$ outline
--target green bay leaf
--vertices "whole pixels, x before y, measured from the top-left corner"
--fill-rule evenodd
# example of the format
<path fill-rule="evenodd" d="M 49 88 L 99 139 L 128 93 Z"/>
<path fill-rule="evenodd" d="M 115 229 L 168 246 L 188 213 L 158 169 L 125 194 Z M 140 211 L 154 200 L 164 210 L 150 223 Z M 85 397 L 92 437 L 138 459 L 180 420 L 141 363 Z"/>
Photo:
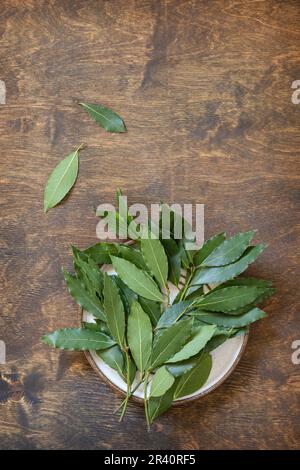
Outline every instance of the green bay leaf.
<path fill-rule="evenodd" d="M 207 257 L 224 241 L 226 237 L 225 233 L 221 233 L 212 237 L 206 241 L 204 243 L 202 247 L 198 250 L 194 256 L 193 260 L 195 266 L 202 264 Z"/>
<path fill-rule="evenodd" d="M 124 346 L 125 332 L 125 317 L 124 308 L 119 292 L 118 288 L 111 278 L 105 272 L 104 277 L 104 287 L 103 291 L 104 301 L 104 308 L 109 329 L 113 337 L 122 348 Z"/>
<path fill-rule="evenodd" d="M 190 370 L 180 378 L 174 393 L 174 399 L 182 398 L 182 397 L 190 395 L 199 390 L 206 382 L 209 376 L 212 366 L 212 359 L 209 353 L 203 353 L 198 360 L 196 365 Z"/>
<path fill-rule="evenodd" d="M 163 297 L 156 284 L 152 278 L 144 271 L 138 268 L 132 263 L 126 260 L 119 258 L 115 256 L 111 256 L 112 263 L 114 268 L 117 272 L 122 281 L 131 289 L 139 295 L 148 299 L 156 301 L 161 302 L 163 301 Z"/>
<path fill-rule="evenodd" d="M 73 298 L 83 309 L 92 314 L 97 318 L 101 320 L 106 322 L 105 314 L 103 308 L 99 299 L 96 295 L 92 295 L 92 293 L 87 291 L 81 281 L 76 277 L 62 269 L 68 290 Z"/>
<path fill-rule="evenodd" d="M 103 274 L 100 270 L 98 266 L 93 260 L 93 259 L 78 249 L 74 246 L 72 246 L 74 268 L 76 272 L 77 276 L 84 284 L 86 288 L 89 292 L 96 293 L 101 297 L 102 293 L 104 279 L 103 278 Z"/>
<path fill-rule="evenodd" d="M 165 286 L 168 278 L 168 260 L 163 246 L 159 239 L 154 239 L 148 238 L 141 240 L 141 249 L 143 257 L 149 269 L 154 276 L 157 281 L 161 286 Z"/>
<path fill-rule="evenodd" d="M 125 362 L 124 359 L 124 355 L 120 348 L 118 344 L 115 345 L 111 347 L 111 348 L 100 351 L 97 352 L 97 354 L 108 366 L 117 371 L 122 379 L 125 380 L 124 369 Z"/>
<path fill-rule="evenodd" d="M 191 300 L 187 301 L 181 301 L 172 305 L 165 310 L 159 319 L 158 323 L 157 324 L 157 329 L 161 328 L 165 328 L 175 323 L 185 314 L 189 311 L 189 308 L 193 302 L 194 301 Z"/>
<path fill-rule="evenodd" d="M 196 304 L 198 309 L 218 312 L 222 312 L 226 313 L 241 308 L 255 301 L 259 297 L 262 292 L 261 288 L 254 286 L 232 286 L 214 290 L 207 294 L 201 299 Z"/>
<path fill-rule="evenodd" d="M 218 247 L 214 249 L 212 253 L 201 263 L 205 266 L 221 266 L 229 264 L 237 260 L 243 253 L 249 244 L 253 237 L 256 231 L 250 231 L 243 233 L 239 233 L 221 243 Z"/>
<path fill-rule="evenodd" d="M 195 273 L 191 282 L 192 286 L 203 284 L 212 284 L 227 281 L 239 275 L 246 270 L 251 263 L 255 261 L 265 248 L 265 245 L 262 244 L 249 248 L 245 253 L 239 260 L 231 264 L 225 266 L 215 267 L 210 267 L 198 268 Z"/>
<path fill-rule="evenodd" d="M 82 145 L 72 152 L 64 159 L 57 165 L 51 174 L 47 182 L 44 193 L 44 211 L 45 213 L 50 209 L 57 205 L 67 194 L 73 186 L 77 178 L 79 162 L 78 153 L 82 149 Z"/>
<path fill-rule="evenodd" d="M 84 250 L 83 251 L 85 254 L 92 258 L 95 263 L 100 265 L 105 264 L 110 264 L 111 262 L 110 255 L 117 255 L 118 250 L 115 244 L 114 243 L 100 242 L 91 246 Z"/>
<path fill-rule="evenodd" d="M 82 328 L 67 328 L 65 329 L 58 330 L 48 335 L 43 336 L 42 339 L 43 342 L 49 345 L 60 349 L 71 350 L 99 350 L 108 348 L 114 345 L 115 343 L 110 337 L 103 333 L 90 330 Z"/>
<path fill-rule="evenodd" d="M 155 373 L 153 378 L 151 382 L 150 397 L 158 397 L 166 393 L 166 392 L 173 384 L 175 379 L 174 378 L 171 374 L 166 368 L 165 366 L 161 366 Z"/>
<path fill-rule="evenodd" d="M 196 329 L 192 336 L 191 340 L 186 343 L 181 350 L 168 360 L 168 363 L 174 363 L 182 361 L 188 359 L 193 356 L 197 354 L 204 348 L 207 343 L 212 337 L 216 329 L 216 325 L 208 325 L 206 326 L 201 326 Z"/>
<path fill-rule="evenodd" d="M 139 298 L 139 302 L 141 305 L 143 309 L 148 315 L 153 325 L 156 326 L 159 319 L 161 315 L 161 303 L 146 299 L 140 296 Z"/>
<path fill-rule="evenodd" d="M 229 328 L 240 328 L 248 325 L 260 319 L 267 317 L 267 314 L 262 310 L 258 308 L 253 308 L 245 313 L 241 315 L 231 315 L 219 313 L 214 313 L 199 311 L 194 311 L 191 315 L 200 320 L 207 323 L 212 324 L 219 326 L 223 326 Z"/>
<path fill-rule="evenodd" d="M 151 368 L 153 369 L 163 364 L 167 361 L 178 352 L 186 341 L 191 335 L 191 330 L 193 322 L 187 319 L 172 325 L 164 330 L 158 337 L 153 347 L 151 358 Z"/>
<path fill-rule="evenodd" d="M 130 314 L 128 318 L 127 337 L 129 347 L 133 358 L 138 369 L 143 372 L 148 364 L 151 353 L 152 345 L 152 328 L 150 320 L 148 316 L 137 301 L 134 301 L 132 305 Z"/>
<path fill-rule="evenodd" d="M 149 400 L 148 405 L 148 409 L 150 421 L 152 423 L 156 418 L 160 416 L 172 406 L 173 400 L 174 391 L 176 386 L 176 380 L 173 385 L 166 393 L 159 397 L 151 397 Z"/>
<path fill-rule="evenodd" d="M 123 133 L 126 132 L 126 127 L 124 122 L 120 116 L 110 109 L 99 104 L 85 103 L 79 103 L 97 123 L 100 126 L 109 132 Z"/>

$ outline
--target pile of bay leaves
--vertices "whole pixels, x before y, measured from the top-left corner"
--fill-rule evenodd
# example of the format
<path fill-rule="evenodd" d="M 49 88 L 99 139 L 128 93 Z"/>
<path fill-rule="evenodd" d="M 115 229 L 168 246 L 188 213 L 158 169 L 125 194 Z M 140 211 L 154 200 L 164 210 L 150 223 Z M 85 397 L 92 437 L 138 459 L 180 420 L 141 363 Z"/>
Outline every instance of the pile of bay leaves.
<path fill-rule="evenodd" d="M 126 410 L 128 402 L 138 387 L 143 389 L 145 415 L 148 426 L 172 405 L 172 401 L 192 394 L 203 386 L 209 377 L 212 365 L 211 351 L 233 336 L 247 332 L 250 324 L 267 316 L 257 305 L 275 292 L 269 281 L 253 278 L 239 277 L 264 249 L 264 245 L 250 245 L 255 231 L 239 233 L 227 239 L 223 232 L 207 240 L 198 251 L 187 250 L 185 240 L 174 238 L 174 221 L 177 216 L 170 210 L 172 217 L 168 237 L 135 239 L 131 244 L 100 242 L 82 251 L 72 247 L 75 276 L 64 270 L 63 274 L 70 294 L 82 309 L 93 316 L 94 322 L 83 323 L 81 328 L 71 328 L 58 330 L 41 338 L 48 345 L 67 350 L 91 350 L 96 352 L 106 364 L 116 371 L 127 384 L 127 395 L 119 408 L 122 419 Z M 170 283 L 178 287 L 178 294 L 171 304 L 170 298 Z M 115 275 L 109 275 L 102 269 L 104 265 L 112 265 Z"/>

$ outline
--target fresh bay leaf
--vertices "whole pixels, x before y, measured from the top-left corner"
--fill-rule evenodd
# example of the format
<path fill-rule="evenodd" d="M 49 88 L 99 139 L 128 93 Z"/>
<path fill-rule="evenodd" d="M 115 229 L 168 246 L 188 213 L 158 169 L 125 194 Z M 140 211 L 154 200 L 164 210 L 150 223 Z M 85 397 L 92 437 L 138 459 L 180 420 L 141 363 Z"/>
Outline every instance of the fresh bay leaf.
<path fill-rule="evenodd" d="M 167 363 L 166 366 L 167 370 L 176 378 L 181 376 L 193 368 L 196 364 L 198 360 L 199 356 L 200 355 L 196 355 L 196 356 L 190 358 L 184 361 L 183 361 L 176 363 Z"/>
<path fill-rule="evenodd" d="M 151 368 L 154 369 L 159 366 L 165 363 L 171 357 L 178 352 L 186 341 L 190 336 L 193 322 L 190 321 L 190 319 L 186 319 L 167 328 L 166 328 L 158 338 L 153 347 L 151 358 Z"/>
<path fill-rule="evenodd" d="M 201 326 L 197 328 L 192 337 L 191 340 L 186 343 L 181 350 L 168 360 L 168 363 L 174 363 L 182 361 L 188 359 L 193 356 L 200 352 L 205 346 L 207 342 L 211 339 L 214 334 L 216 327 L 215 325 L 209 325 L 205 326 Z"/>
<path fill-rule="evenodd" d="M 203 263 L 206 258 L 224 241 L 226 237 L 225 233 L 221 233 L 212 237 L 206 241 L 204 243 L 202 247 L 198 250 L 194 256 L 193 261 L 194 261 L 194 265 L 197 266 Z"/>
<path fill-rule="evenodd" d="M 209 376 L 212 366 L 212 359 L 209 353 L 203 353 L 198 360 L 196 365 L 190 370 L 180 378 L 174 393 L 174 399 L 176 399 L 193 394 L 195 392 L 201 388 L 206 382 Z"/>
<path fill-rule="evenodd" d="M 124 370 L 125 363 L 124 359 L 124 355 L 120 348 L 118 344 L 115 344 L 115 345 L 108 349 L 102 350 L 103 351 L 98 351 L 97 354 L 107 365 L 118 372 L 120 376 L 123 380 L 125 379 Z"/>
<path fill-rule="evenodd" d="M 97 123 L 98 125 L 102 127 L 109 132 L 113 132 L 122 133 L 126 132 L 126 127 L 124 122 L 120 116 L 110 109 L 103 106 L 99 104 L 85 103 L 79 103 Z"/>
<path fill-rule="evenodd" d="M 195 285 L 197 286 L 191 286 L 187 289 L 185 297 L 186 300 L 194 300 L 198 298 L 203 296 L 204 292 L 203 287 L 203 285 L 199 286 Z"/>
<path fill-rule="evenodd" d="M 229 312 L 230 315 L 241 315 L 245 313 L 255 307 L 266 299 L 274 294 L 275 290 L 274 288 L 266 287 L 259 287 L 259 293 L 255 300 L 252 302 L 242 307 L 235 310 Z"/>
<path fill-rule="evenodd" d="M 197 308 L 204 310 L 219 312 L 224 312 L 222 313 L 230 312 L 243 307 L 252 302 L 256 300 L 262 292 L 261 288 L 254 286 L 233 286 L 220 289 L 214 290 L 207 294 L 200 300 L 197 303 Z"/>
<path fill-rule="evenodd" d="M 212 351 L 223 344 L 228 338 L 228 336 L 223 334 L 223 335 L 214 336 L 206 345 L 204 349 L 205 352 L 210 352 Z"/>
<path fill-rule="evenodd" d="M 135 365 L 134 361 L 130 356 L 129 363 L 127 366 L 127 361 L 125 362 L 124 375 L 126 377 L 125 381 L 127 381 L 127 375 L 128 373 L 127 368 L 128 366 L 129 372 L 129 383 L 132 385 L 136 375 L 137 369 L 136 365 Z"/>
<path fill-rule="evenodd" d="M 141 305 L 143 309 L 148 315 L 153 325 L 156 326 L 159 319 L 161 315 L 161 304 L 157 302 L 143 298 L 144 297 L 139 297 L 139 302 Z"/>
<path fill-rule="evenodd" d="M 173 397 L 176 384 L 176 380 L 174 384 L 164 395 L 163 395 L 159 397 L 151 397 L 149 400 L 148 405 L 148 409 L 150 421 L 152 423 L 156 418 L 160 416 L 172 406 L 173 401 Z"/>
<path fill-rule="evenodd" d="M 45 213 L 50 209 L 57 205 L 67 194 L 73 186 L 77 178 L 78 172 L 79 160 L 78 156 L 79 152 L 82 148 L 82 145 L 72 152 L 64 159 L 57 165 L 51 174 L 47 182 L 44 193 L 44 211 Z"/>
<path fill-rule="evenodd" d="M 108 335 L 110 335 L 110 332 L 107 325 L 104 321 L 98 319 L 94 322 L 83 322 L 83 327 L 94 331 L 99 331 L 104 333 Z"/>
<path fill-rule="evenodd" d="M 181 259 L 179 247 L 174 239 L 170 238 L 171 239 L 166 239 L 160 240 L 165 250 L 168 260 L 168 266 L 169 278 L 170 282 L 177 286 L 178 286 L 180 278 L 181 272 Z"/>
<path fill-rule="evenodd" d="M 156 301 L 161 302 L 163 301 L 163 297 L 156 284 L 152 278 L 144 271 L 139 269 L 132 263 L 126 260 L 119 258 L 115 256 L 111 256 L 112 263 L 114 268 L 117 272 L 122 281 L 131 289 L 139 295 L 148 299 Z"/>
<path fill-rule="evenodd" d="M 152 345 L 152 328 L 150 320 L 147 314 L 143 310 L 139 303 L 136 300 L 132 305 L 130 314 L 128 318 L 127 337 L 129 347 L 133 358 L 138 369 L 143 372 L 148 364 L 151 353 Z"/>
<path fill-rule="evenodd" d="M 107 321 L 105 315 L 103 308 L 99 299 L 96 295 L 92 295 L 91 293 L 87 291 L 80 280 L 63 269 L 64 277 L 69 291 L 74 300 L 80 305 L 83 309 L 92 314 L 97 318 L 103 321 Z"/>
<path fill-rule="evenodd" d="M 117 247 L 118 251 L 118 255 L 122 258 L 133 263 L 137 267 L 140 269 L 144 270 L 148 270 L 148 268 L 144 260 L 143 256 L 141 252 L 133 248 L 129 247 L 125 245 L 118 245 Z"/>
<path fill-rule="evenodd" d="M 169 238 L 165 239 L 162 239 L 160 240 L 164 248 L 167 255 L 171 257 L 179 253 L 179 248 L 176 242 L 173 238 Z"/>
<path fill-rule="evenodd" d="M 165 366 L 161 366 L 155 373 L 153 378 L 151 382 L 150 397 L 157 397 L 161 396 L 166 393 L 166 392 L 173 384 L 175 379 L 174 378 L 171 374 L 166 368 Z"/>
<path fill-rule="evenodd" d="M 157 281 L 161 286 L 165 286 L 168 278 L 168 260 L 162 244 L 161 244 L 160 240 L 156 239 L 146 238 L 141 240 L 141 251 L 144 259 L 147 265 L 151 272 L 154 276 Z"/>
<path fill-rule="evenodd" d="M 103 333 L 81 328 L 68 328 L 64 329 L 58 330 L 48 335 L 42 337 L 42 341 L 47 344 L 54 347 L 61 349 L 70 350 L 98 350 L 105 349 L 114 345 L 115 343 L 111 338 Z"/>
<path fill-rule="evenodd" d="M 169 278 L 170 282 L 174 284 L 177 288 L 179 283 L 181 272 L 181 260 L 180 253 L 168 258 L 169 270 Z"/>
<path fill-rule="evenodd" d="M 138 297 L 137 294 L 132 291 L 118 276 L 114 275 L 113 275 L 111 276 L 110 276 L 117 286 L 125 309 L 126 314 L 129 315 L 131 307 L 132 304 L 135 299 L 136 301 Z"/>
<path fill-rule="evenodd" d="M 224 266 L 216 267 L 212 267 L 198 268 L 195 273 L 191 282 L 192 285 L 208 284 L 212 284 L 226 281 L 231 279 L 245 271 L 252 262 L 254 262 L 259 255 L 265 249 L 265 245 L 261 244 L 250 248 L 248 252 L 237 261 L 231 264 Z"/>
<path fill-rule="evenodd" d="M 254 308 L 241 315 L 236 315 L 234 316 L 226 314 L 218 313 L 214 313 L 199 311 L 193 311 L 191 315 L 207 323 L 230 328 L 240 328 L 248 325 L 260 319 L 267 317 L 267 314 L 259 308 Z"/>
<path fill-rule="evenodd" d="M 122 348 L 124 346 L 125 332 L 125 315 L 124 308 L 119 292 L 118 288 L 111 278 L 105 272 L 104 277 L 104 287 L 103 291 L 104 301 L 104 308 L 109 329 L 113 337 Z"/>
<path fill-rule="evenodd" d="M 240 278 L 229 280 L 228 281 L 223 283 L 219 286 L 214 289 L 216 289 L 233 286 L 254 286 L 262 288 L 272 288 L 272 284 L 270 281 L 251 277 L 240 277 Z"/>
<path fill-rule="evenodd" d="M 165 328 L 173 324 L 177 321 L 185 314 L 189 311 L 189 308 L 193 302 L 194 301 L 191 300 L 187 301 L 181 301 L 172 305 L 164 311 L 159 320 L 157 324 L 157 329 L 161 328 Z"/>
<path fill-rule="evenodd" d="M 252 239 L 256 231 L 250 231 L 243 233 L 239 233 L 221 243 L 204 261 L 202 264 L 207 267 L 208 266 L 214 267 L 217 266 L 223 266 L 231 263 L 237 260 L 242 255 Z"/>
<path fill-rule="evenodd" d="M 92 258 L 95 263 L 100 265 L 105 264 L 110 264 L 111 262 L 110 255 L 117 255 L 118 250 L 115 244 L 111 243 L 103 242 L 99 242 L 89 247 L 82 252 Z"/>
<path fill-rule="evenodd" d="M 87 255 L 72 245 L 73 258 L 74 268 L 76 272 L 77 276 L 84 284 L 87 290 L 96 293 L 100 296 L 102 295 L 103 283 L 103 274 L 100 270 L 95 262 Z"/>

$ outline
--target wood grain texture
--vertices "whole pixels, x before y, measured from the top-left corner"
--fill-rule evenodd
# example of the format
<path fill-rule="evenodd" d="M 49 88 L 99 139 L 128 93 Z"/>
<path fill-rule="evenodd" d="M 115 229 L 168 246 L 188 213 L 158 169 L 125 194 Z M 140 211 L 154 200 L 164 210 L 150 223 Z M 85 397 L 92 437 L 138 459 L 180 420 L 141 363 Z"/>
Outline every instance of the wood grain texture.
<path fill-rule="evenodd" d="M 291 83 L 300 77 L 300 3 L 295 0 L 244 1 L 198 0 L 111 0 L 2 0 L 0 26 L 0 79 L 6 81 L 7 105 L 0 105 L 1 209 L 1 284 L 0 336 L 7 344 L 7 365 L 1 367 L 0 394 L 0 448 L 27 449 L 211 449 L 294 449 L 300 447 L 299 396 L 300 390 L 300 367 L 291 363 L 292 341 L 300 339 L 299 316 L 299 191 L 300 105 L 291 104 Z M 206 236 L 225 229 L 230 233 L 255 227 L 259 230 L 256 240 L 269 243 L 269 247 L 248 273 L 274 280 L 278 292 L 267 306 L 270 317 L 253 327 L 244 357 L 233 375 L 218 389 L 189 408 L 175 408 L 156 422 L 147 433 L 142 410 L 138 405 L 131 405 L 122 425 L 112 412 L 119 403 L 119 396 L 97 377 L 82 354 L 52 351 L 39 341 L 41 335 L 55 328 L 74 325 L 77 310 L 64 286 L 59 266 L 70 267 L 70 245 L 86 246 L 95 242 L 96 221 L 91 208 L 101 202 L 111 202 L 118 185 L 129 195 L 129 202 L 156 202 L 205 203 Z M 57 163 L 81 142 L 88 144 L 80 159 L 80 175 L 74 188 L 63 204 L 43 215 L 43 189 L 49 174 Z M 77 101 L 98 102 L 110 107 L 123 117 L 128 128 L 127 135 L 109 134 L 97 127 L 77 105 Z"/>

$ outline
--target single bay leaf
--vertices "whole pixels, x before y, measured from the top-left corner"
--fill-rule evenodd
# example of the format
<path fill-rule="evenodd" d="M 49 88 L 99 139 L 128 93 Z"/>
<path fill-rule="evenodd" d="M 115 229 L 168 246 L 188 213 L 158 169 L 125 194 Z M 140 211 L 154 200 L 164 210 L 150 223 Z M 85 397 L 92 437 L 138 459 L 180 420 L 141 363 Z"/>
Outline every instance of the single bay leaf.
<path fill-rule="evenodd" d="M 115 256 L 111 256 L 112 263 L 120 278 L 128 287 L 141 296 L 146 298 L 150 300 L 161 302 L 163 301 L 163 297 L 156 284 L 152 278 L 144 271 L 139 269 L 132 263 L 126 260 L 119 258 Z"/>
<path fill-rule="evenodd" d="M 220 289 L 214 290 L 207 294 L 200 300 L 197 303 L 197 308 L 203 310 L 222 312 L 226 313 L 240 308 L 254 301 L 258 298 L 261 293 L 261 289 L 255 286 L 233 286 Z"/>
<path fill-rule="evenodd" d="M 180 253 L 177 254 L 173 256 L 169 257 L 168 256 L 169 272 L 169 278 L 170 282 L 174 284 L 177 288 L 179 283 L 181 272 L 181 260 Z"/>
<path fill-rule="evenodd" d="M 148 315 L 153 325 L 156 326 L 159 319 L 161 315 L 161 304 L 157 302 L 143 298 L 144 297 L 139 297 L 139 302 L 141 305 L 143 309 Z"/>
<path fill-rule="evenodd" d="M 172 305 L 164 311 L 159 320 L 157 324 L 157 328 L 165 328 L 171 325 L 177 321 L 185 314 L 189 311 L 189 308 L 193 302 L 194 301 L 190 300 L 188 301 L 181 301 Z"/>
<path fill-rule="evenodd" d="M 42 341 L 47 344 L 54 347 L 61 349 L 70 350 L 98 350 L 105 349 L 114 345 L 115 343 L 111 338 L 103 333 L 81 328 L 68 328 L 64 329 L 58 330 L 48 335 L 42 337 Z"/>
<path fill-rule="evenodd" d="M 174 378 L 171 374 L 166 368 L 165 366 L 161 366 L 155 373 L 153 378 L 151 382 L 150 397 L 158 397 L 166 393 L 166 392 L 173 384 L 175 379 Z"/>
<path fill-rule="evenodd" d="M 138 369 L 142 372 L 144 371 L 148 363 L 151 354 L 152 344 L 152 328 L 150 320 L 148 316 L 137 301 L 134 301 L 132 305 L 130 314 L 128 318 L 127 337 L 129 347 L 133 358 Z"/>
<path fill-rule="evenodd" d="M 125 379 L 124 372 L 124 367 L 125 363 L 124 359 L 124 355 L 120 348 L 118 344 L 115 344 L 115 345 L 108 349 L 102 350 L 103 351 L 98 351 L 97 354 L 107 365 L 118 372 L 120 376 L 123 380 Z"/>
<path fill-rule="evenodd" d="M 110 255 L 117 255 L 118 250 L 115 244 L 111 243 L 103 242 L 99 242 L 89 247 L 82 252 L 84 253 L 91 257 L 95 263 L 100 265 L 105 264 L 110 264 L 111 262 Z"/>
<path fill-rule="evenodd" d="M 168 260 L 163 246 L 159 239 L 155 239 L 148 238 L 141 240 L 141 249 L 145 262 L 157 281 L 161 286 L 165 286 L 167 281 L 168 275 Z"/>
<path fill-rule="evenodd" d="M 212 253 L 206 258 L 202 264 L 207 267 L 208 266 L 221 266 L 226 265 L 235 261 L 241 256 L 249 244 L 253 237 L 256 231 L 250 231 L 243 233 L 239 233 L 221 243 L 218 247 L 214 249 Z"/>
<path fill-rule="evenodd" d="M 76 180 L 78 173 L 78 167 L 79 163 L 78 154 L 82 147 L 82 145 L 72 152 L 64 159 L 57 165 L 51 174 L 47 182 L 44 193 L 44 211 L 45 213 L 50 209 L 57 205 L 67 194 L 73 186 Z"/>
<path fill-rule="evenodd" d="M 145 262 L 141 252 L 133 248 L 129 247 L 125 245 L 118 245 L 117 247 L 120 257 L 136 265 L 137 268 L 144 270 L 148 270 L 148 268 Z"/>
<path fill-rule="evenodd" d="M 209 376 L 212 366 L 212 359 L 209 353 L 203 353 L 194 367 L 180 378 L 174 393 L 174 399 L 176 399 L 193 394 L 195 392 L 201 388 L 206 382 Z"/>
<path fill-rule="evenodd" d="M 228 338 L 228 336 L 223 334 L 223 335 L 214 336 L 206 345 L 204 349 L 205 352 L 210 352 L 212 351 L 223 344 Z"/>
<path fill-rule="evenodd" d="M 125 317 L 124 308 L 119 292 L 118 288 L 111 278 L 105 272 L 104 277 L 104 287 L 103 291 L 104 299 L 104 308 L 109 329 L 113 337 L 122 348 L 124 346 L 125 324 Z"/>
<path fill-rule="evenodd" d="M 135 365 L 134 361 L 130 356 L 129 364 L 127 365 L 127 361 L 125 361 L 125 365 L 124 370 L 125 381 L 127 381 L 127 377 L 128 371 L 127 373 L 127 368 L 128 366 L 129 372 L 129 383 L 132 385 L 134 381 L 136 375 L 137 369 L 136 365 Z"/>
<path fill-rule="evenodd" d="M 195 266 L 202 264 L 207 257 L 224 241 L 226 237 L 225 233 L 221 233 L 212 237 L 206 241 L 204 243 L 202 247 L 198 250 L 194 256 L 193 260 Z"/>
<path fill-rule="evenodd" d="M 99 299 L 96 295 L 92 295 L 91 293 L 87 291 L 80 280 L 66 271 L 62 269 L 64 276 L 65 280 L 69 291 L 74 300 L 80 305 L 83 309 L 92 314 L 97 318 L 101 320 L 106 322 L 105 314 L 103 308 Z"/>
<path fill-rule="evenodd" d="M 196 364 L 198 360 L 199 356 L 200 355 L 196 355 L 196 356 L 190 358 L 184 361 L 183 361 L 176 363 L 167 363 L 166 366 L 167 370 L 176 378 L 181 376 L 193 368 Z"/>
<path fill-rule="evenodd" d="M 154 369 L 159 366 L 165 363 L 171 357 L 178 352 L 186 341 L 191 335 L 191 330 L 193 322 L 187 319 L 166 328 L 163 332 L 158 338 L 153 347 L 151 358 L 151 368 Z"/>
<path fill-rule="evenodd" d="M 192 285 L 208 284 L 212 284 L 226 281 L 231 279 L 245 271 L 252 262 L 254 262 L 259 255 L 265 249 L 265 245 L 261 244 L 250 248 L 248 252 L 237 261 L 231 264 L 224 266 L 216 267 L 212 267 L 198 268 L 195 273 L 191 282 Z"/>
<path fill-rule="evenodd" d="M 150 421 L 152 423 L 156 418 L 160 416 L 172 406 L 173 400 L 174 391 L 176 386 L 176 380 L 175 382 L 171 388 L 163 395 L 159 397 L 151 397 L 149 400 L 148 405 L 148 409 Z"/>
<path fill-rule="evenodd" d="M 113 275 L 111 276 L 110 276 L 117 286 L 118 287 L 121 298 L 122 299 L 126 314 L 129 315 L 131 307 L 132 304 L 135 299 L 136 301 L 138 297 L 137 294 L 132 291 L 118 276 L 114 275 Z"/>
<path fill-rule="evenodd" d="M 102 127 L 109 132 L 113 132 L 122 133 L 126 132 L 126 127 L 124 122 L 120 116 L 110 109 L 103 106 L 99 104 L 85 103 L 79 103 L 97 123 L 98 125 Z"/>
<path fill-rule="evenodd" d="M 236 315 L 234 316 L 226 314 L 218 313 L 214 313 L 199 311 L 193 311 L 191 315 L 207 323 L 230 328 L 240 328 L 248 325 L 260 319 L 267 317 L 267 314 L 259 308 L 254 308 L 241 315 Z"/>
<path fill-rule="evenodd" d="M 171 238 L 167 239 L 162 239 L 161 242 L 165 250 L 168 260 L 168 266 L 169 278 L 170 282 L 177 286 L 178 286 L 180 278 L 181 272 L 181 260 L 180 251 L 178 246 L 175 240 Z"/>
<path fill-rule="evenodd" d="M 188 359 L 193 356 L 200 352 L 205 346 L 207 342 L 211 339 L 214 334 L 216 327 L 215 325 L 208 325 L 206 326 L 201 326 L 197 328 L 190 341 L 185 344 L 181 350 L 168 360 L 168 363 L 174 363 L 182 361 Z"/>

